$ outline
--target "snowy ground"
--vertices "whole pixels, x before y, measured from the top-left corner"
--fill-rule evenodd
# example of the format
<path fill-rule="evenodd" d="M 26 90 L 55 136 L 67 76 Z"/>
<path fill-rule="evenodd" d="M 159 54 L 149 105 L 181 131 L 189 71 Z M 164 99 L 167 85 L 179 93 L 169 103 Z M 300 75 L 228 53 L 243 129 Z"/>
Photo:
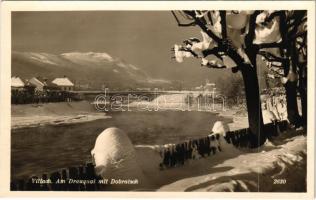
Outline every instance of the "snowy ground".
<path fill-rule="evenodd" d="M 289 130 L 273 140 L 273 143 L 268 141 L 260 148 L 251 150 L 247 149 L 238 149 L 224 141 L 221 141 L 223 151 L 212 156 L 189 161 L 183 166 L 163 170 L 159 170 L 157 166 L 161 157 L 148 147 L 136 146 L 136 151 L 139 157 L 139 162 L 145 174 L 152 183 L 151 188 L 142 188 L 145 190 L 170 191 L 211 191 L 222 192 L 226 191 L 245 192 L 306 192 L 306 138 L 303 131 L 299 132 L 294 130 Z M 245 117 L 239 117 L 235 119 L 234 123 L 230 124 L 231 129 L 237 129 L 244 126 L 247 121 Z M 146 157 L 151 157 L 150 163 L 144 161 Z"/>

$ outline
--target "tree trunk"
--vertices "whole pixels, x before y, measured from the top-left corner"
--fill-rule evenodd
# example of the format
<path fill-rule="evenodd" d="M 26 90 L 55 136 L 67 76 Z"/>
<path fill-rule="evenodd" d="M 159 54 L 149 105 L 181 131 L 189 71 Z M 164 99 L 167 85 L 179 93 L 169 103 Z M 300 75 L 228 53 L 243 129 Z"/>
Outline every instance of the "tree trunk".
<path fill-rule="evenodd" d="M 302 117 L 302 124 L 306 129 L 307 121 L 307 79 L 306 74 L 307 76 L 307 71 L 306 66 L 302 65 L 301 64 L 299 71 L 299 85 L 298 89 L 300 94 L 301 99 Z"/>
<path fill-rule="evenodd" d="M 249 65 L 243 65 L 240 69 L 243 77 L 245 89 L 246 101 L 248 113 L 248 116 L 249 128 L 252 135 L 251 140 L 251 147 L 253 148 L 257 147 L 261 145 L 265 142 L 266 136 L 263 130 L 263 123 L 261 105 L 259 87 L 258 79 L 257 74 L 255 68 Z"/>
<path fill-rule="evenodd" d="M 286 91 L 287 109 L 288 119 L 290 123 L 296 126 L 299 126 L 300 124 L 300 118 L 298 110 L 297 97 L 297 81 L 291 81 L 289 80 L 284 86 Z"/>
<path fill-rule="evenodd" d="M 306 129 L 307 121 L 307 95 L 306 88 L 302 88 L 304 87 L 300 88 L 299 89 L 301 99 L 302 115 L 302 124 Z"/>
<path fill-rule="evenodd" d="M 284 85 L 286 93 L 287 107 L 287 111 L 289 123 L 297 127 L 302 125 L 302 121 L 298 111 L 297 94 L 297 85 L 298 81 L 297 66 L 297 53 L 295 49 L 294 43 L 288 47 L 288 53 L 287 57 L 289 58 L 288 62 L 285 64 L 284 71 L 285 76 L 288 80 Z"/>

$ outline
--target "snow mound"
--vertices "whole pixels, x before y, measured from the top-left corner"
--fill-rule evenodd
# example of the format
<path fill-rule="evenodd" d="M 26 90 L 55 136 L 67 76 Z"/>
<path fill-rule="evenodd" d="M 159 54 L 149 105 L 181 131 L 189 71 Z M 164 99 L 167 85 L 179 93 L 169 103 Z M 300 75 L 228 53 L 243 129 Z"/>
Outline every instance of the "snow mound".
<path fill-rule="evenodd" d="M 134 147 L 126 133 L 121 130 L 117 128 L 111 127 L 106 129 L 97 137 L 94 148 L 91 152 L 93 158 L 95 163 L 95 170 L 96 174 L 101 176 L 104 179 L 131 179 L 129 180 L 137 179 L 139 182 L 138 187 L 142 184 L 144 184 L 144 176 L 142 171 L 137 162 L 137 159 Z M 122 188 L 122 185 L 119 186 Z"/>
<path fill-rule="evenodd" d="M 227 124 L 221 121 L 216 121 L 214 125 L 213 126 L 212 131 L 213 133 L 217 133 L 223 135 L 224 137 L 229 130 L 229 128 Z"/>

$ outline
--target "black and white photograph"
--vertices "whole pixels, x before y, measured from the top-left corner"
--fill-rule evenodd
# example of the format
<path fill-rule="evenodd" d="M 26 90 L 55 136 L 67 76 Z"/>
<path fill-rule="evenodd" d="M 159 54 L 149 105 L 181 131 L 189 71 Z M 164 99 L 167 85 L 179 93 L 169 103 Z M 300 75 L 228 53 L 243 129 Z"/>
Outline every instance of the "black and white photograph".
<path fill-rule="evenodd" d="M 248 9 L 241 6 L 232 8 L 216 9 L 211 6 L 188 9 L 138 10 L 28 10 L 18 9 L 10 12 L 10 37 L 9 66 L 1 66 L 10 71 L 10 83 L 6 84 L 10 91 L 9 146 L 10 157 L 8 173 L 10 177 L 9 190 L 13 192 L 31 191 L 90 192 L 209 192 L 225 193 L 232 192 L 304 194 L 310 193 L 309 187 L 308 156 L 313 156 L 314 141 L 308 138 L 314 134 L 309 127 L 310 115 L 307 111 L 315 110 L 308 102 L 309 93 L 314 94 L 315 84 L 309 80 L 309 73 L 314 73 L 309 54 L 310 37 L 309 16 L 311 11 L 306 8 L 287 9 L 277 6 L 266 9 Z"/>

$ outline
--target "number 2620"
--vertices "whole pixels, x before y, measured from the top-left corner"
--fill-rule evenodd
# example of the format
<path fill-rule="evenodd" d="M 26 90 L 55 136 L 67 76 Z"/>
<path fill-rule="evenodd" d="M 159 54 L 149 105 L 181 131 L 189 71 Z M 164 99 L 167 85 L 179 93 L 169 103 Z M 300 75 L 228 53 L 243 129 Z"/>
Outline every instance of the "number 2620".
<path fill-rule="evenodd" d="M 286 184 L 286 179 L 272 179 L 274 180 L 273 184 Z"/>

